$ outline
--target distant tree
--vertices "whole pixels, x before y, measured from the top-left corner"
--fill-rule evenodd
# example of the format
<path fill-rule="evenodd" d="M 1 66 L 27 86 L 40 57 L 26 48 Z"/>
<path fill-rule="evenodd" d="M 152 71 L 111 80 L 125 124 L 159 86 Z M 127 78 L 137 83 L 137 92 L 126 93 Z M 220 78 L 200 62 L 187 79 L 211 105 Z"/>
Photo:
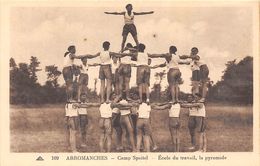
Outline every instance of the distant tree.
<path fill-rule="evenodd" d="M 236 60 L 230 61 L 228 61 L 226 65 L 226 69 L 223 71 L 223 75 L 221 81 L 218 81 L 216 84 L 209 88 L 209 92 L 208 96 L 210 100 L 225 101 L 244 103 L 252 103 L 253 101 L 253 57 L 248 56 L 243 59 L 240 62 L 236 63 Z"/>
<path fill-rule="evenodd" d="M 31 56 L 29 68 L 30 74 L 30 76 L 33 82 L 36 83 L 37 81 L 37 77 L 36 72 L 40 71 L 42 70 L 38 68 L 40 63 L 41 62 L 39 62 L 37 57 Z"/>
<path fill-rule="evenodd" d="M 45 72 L 47 72 L 47 78 L 46 85 L 50 86 L 54 88 L 55 88 L 59 87 L 58 80 L 59 76 L 61 75 L 61 71 L 59 71 L 57 66 L 53 65 L 50 65 L 45 67 Z"/>
<path fill-rule="evenodd" d="M 159 101 L 160 99 L 161 87 L 161 83 L 164 78 L 165 78 L 166 72 L 165 70 L 164 70 L 160 72 L 156 72 L 154 76 L 155 76 L 155 78 L 159 81 L 155 82 L 155 83 L 152 89 L 153 89 L 154 93 L 151 93 L 151 96 L 154 96 L 155 94 L 155 100 Z"/>

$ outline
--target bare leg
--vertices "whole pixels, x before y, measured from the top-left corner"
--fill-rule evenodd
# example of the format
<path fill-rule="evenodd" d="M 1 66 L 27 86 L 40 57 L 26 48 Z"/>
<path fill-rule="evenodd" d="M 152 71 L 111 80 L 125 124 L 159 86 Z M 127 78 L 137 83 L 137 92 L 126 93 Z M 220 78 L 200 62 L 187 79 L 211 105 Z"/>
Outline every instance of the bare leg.
<path fill-rule="evenodd" d="M 207 150 L 207 143 L 206 132 L 203 132 L 203 152 L 206 152 Z"/>
<path fill-rule="evenodd" d="M 72 152 L 76 152 L 77 151 L 76 144 L 76 130 L 74 130 L 70 128 L 70 144 Z"/>
<path fill-rule="evenodd" d="M 197 81 L 192 81 L 192 93 L 194 96 L 199 93 L 199 82 Z"/>
<path fill-rule="evenodd" d="M 100 138 L 99 144 L 100 148 L 100 152 L 105 152 L 104 148 L 105 136 L 103 132 L 105 131 L 102 131 Z"/>
<path fill-rule="evenodd" d="M 171 84 L 170 87 L 171 95 L 173 104 L 174 102 L 175 104 L 175 88 L 174 84 Z"/>
<path fill-rule="evenodd" d="M 78 88 L 77 96 L 77 100 L 80 101 L 80 98 L 82 85 L 79 85 Z"/>
<path fill-rule="evenodd" d="M 179 129 L 176 129 L 176 152 L 180 152 L 180 134 Z"/>
<path fill-rule="evenodd" d="M 116 147 L 117 145 L 116 149 L 118 150 L 122 150 L 122 133 L 123 135 L 122 128 L 120 127 L 115 127 L 116 133 Z"/>
<path fill-rule="evenodd" d="M 177 82 L 174 86 L 175 86 L 175 98 L 176 102 L 179 102 L 179 97 L 178 99 L 179 95 L 179 87 Z"/>
<path fill-rule="evenodd" d="M 142 140 L 142 132 L 139 128 L 137 131 L 137 148 L 136 148 L 139 153 L 140 151 Z"/>
<path fill-rule="evenodd" d="M 107 93 L 106 98 L 107 98 L 106 101 L 110 101 L 111 89 L 111 80 L 109 79 L 107 79 L 107 91 L 106 95 Z"/>
<path fill-rule="evenodd" d="M 129 85 L 130 81 L 130 77 L 125 77 L 125 86 L 126 98 L 128 99 L 130 95 L 129 94 L 129 88 L 130 90 Z"/>
<path fill-rule="evenodd" d="M 195 130 L 196 129 L 191 129 L 189 130 L 191 138 L 191 142 L 192 146 L 194 146 L 195 148 L 196 143 Z"/>
<path fill-rule="evenodd" d="M 69 81 L 68 83 L 67 81 L 67 100 L 69 100 L 67 101 L 72 100 L 73 96 L 73 83 Z"/>
<path fill-rule="evenodd" d="M 137 35 L 136 35 L 134 36 L 133 37 L 133 38 L 136 44 L 137 47 L 139 44 Z"/>
<path fill-rule="evenodd" d="M 134 131 L 131 125 L 129 119 L 127 123 L 126 122 L 127 127 L 126 125 L 127 129 L 127 130 L 129 134 L 129 138 L 132 148 L 133 151 L 136 151 L 135 143 L 134 138 Z"/>
<path fill-rule="evenodd" d="M 102 104 L 104 102 L 104 98 L 105 84 L 105 80 L 101 80 L 100 92 L 101 102 Z"/>
<path fill-rule="evenodd" d="M 123 37 L 121 47 L 121 53 L 123 51 L 127 37 L 127 35 L 123 35 Z"/>
<path fill-rule="evenodd" d="M 122 97 L 123 87 L 124 77 L 123 76 L 119 76 L 119 96 Z"/>
<path fill-rule="evenodd" d="M 145 135 L 144 138 L 144 142 L 145 150 L 146 152 L 150 152 L 150 136 L 149 135 Z"/>
<path fill-rule="evenodd" d="M 139 90 L 139 94 L 140 102 L 142 102 L 142 94 L 143 84 L 139 84 L 138 86 Z"/>
<path fill-rule="evenodd" d="M 207 83 L 208 82 L 204 81 L 202 83 L 202 98 L 204 98 L 205 100 L 207 93 Z"/>
<path fill-rule="evenodd" d="M 150 98 L 149 85 L 148 84 L 144 84 L 146 91 L 146 97 L 147 101 L 151 101 L 149 100 Z"/>
<path fill-rule="evenodd" d="M 106 139 L 107 143 L 106 141 L 107 145 L 106 143 L 107 147 L 107 152 L 111 152 L 111 148 L 112 136 L 111 134 L 106 133 Z"/>

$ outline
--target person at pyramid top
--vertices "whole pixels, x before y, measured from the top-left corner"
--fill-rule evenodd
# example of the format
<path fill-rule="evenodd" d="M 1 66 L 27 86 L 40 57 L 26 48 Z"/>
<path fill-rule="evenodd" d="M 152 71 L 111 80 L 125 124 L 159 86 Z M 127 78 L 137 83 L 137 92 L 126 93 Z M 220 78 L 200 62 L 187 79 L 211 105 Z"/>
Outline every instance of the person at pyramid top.
<path fill-rule="evenodd" d="M 125 25 L 124 25 L 122 34 L 123 38 L 121 46 L 121 52 L 123 51 L 127 37 L 129 33 L 131 34 L 137 46 L 139 45 L 138 39 L 137 36 L 137 32 L 136 27 L 134 23 L 134 16 L 136 15 L 140 15 L 153 14 L 154 12 L 155 11 L 143 12 L 133 12 L 133 8 L 132 4 L 127 4 L 125 8 L 126 8 L 126 11 L 122 12 L 103 12 L 106 14 L 120 15 L 124 15 L 124 19 Z"/>

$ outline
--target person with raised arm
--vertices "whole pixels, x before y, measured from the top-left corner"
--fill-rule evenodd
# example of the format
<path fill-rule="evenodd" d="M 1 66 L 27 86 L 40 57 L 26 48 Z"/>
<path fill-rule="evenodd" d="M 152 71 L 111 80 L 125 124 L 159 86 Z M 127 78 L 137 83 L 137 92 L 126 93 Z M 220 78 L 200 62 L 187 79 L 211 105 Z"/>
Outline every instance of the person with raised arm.
<path fill-rule="evenodd" d="M 188 126 L 191 138 L 191 148 L 190 146 L 189 150 L 195 150 L 196 146 L 196 133 L 199 133 L 199 149 L 196 151 L 202 152 L 206 152 L 207 148 L 206 128 L 206 111 L 204 103 L 200 103 L 199 100 L 200 97 L 199 94 L 195 97 L 191 94 L 188 94 L 187 97 L 187 103 L 181 103 L 181 107 L 188 108 L 189 110 L 189 115 Z"/>
<path fill-rule="evenodd" d="M 126 8 L 126 11 L 120 12 L 103 12 L 106 14 L 119 15 L 123 15 L 124 17 L 124 19 L 125 25 L 124 25 L 122 34 L 123 38 L 121 46 L 121 52 L 123 51 L 127 37 L 128 34 L 130 33 L 132 36 L 137 46 L 139 45 L 137 34 L 136 25 L 135 27 L 134 20 L 134 16 L 137 15 L 142 15 L 153 14 L 154 12 L 155 11 L 143 12 L 136 12 L 132 11 L 133 9 L 133 8 L 132 4 L 127 4 L 125 8 Z"/>
<path fill-rule="evenodd" d="M 178 95 L 179 97 L 179 83 L 181 79 L 181 73 L 179 69 L 179 64 L 190 64 L 191 60 L 187 58 L 190 58 L 190 56 L 184 55 L 180 56 L 176 54 L 177 50 L 176 46 L 170 46 L 169 51 L 169 53 L 163 54 L 149 54 L 149 57 L 152 58 L 165 58 L 166 61 L 165 66 L 167 66 L 168 71 L 167 74 L 167 78 L 171 94 L 173 103 L 178 102 L 179 100 Z"/>

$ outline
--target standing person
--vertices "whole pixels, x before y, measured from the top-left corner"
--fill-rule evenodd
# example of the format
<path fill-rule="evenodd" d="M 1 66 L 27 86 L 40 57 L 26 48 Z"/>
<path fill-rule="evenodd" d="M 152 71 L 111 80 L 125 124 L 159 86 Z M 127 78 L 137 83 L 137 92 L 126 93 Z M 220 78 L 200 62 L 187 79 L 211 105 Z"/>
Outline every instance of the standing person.
<path fill-rule="evenodd" d="M 88 124 L 91 124 L 91 119 L 88 115 L 88 107 L 94 106 L 98 106 L 101 104 L 95 103 L 88 103 L 87 100 L 87 95 L 85 93 L 81 93 L 80 98 L 80 102 L 76 104 L 74 104 L 78 109 L 78 115 L 80 131 L 81 145 L 81 147 L 85 147 L 87 146 L 86 143 L 87 134 Z"/>
<path fill-rule="evenodd" d="M 150 138 L 151 132 L 150 117 L 151 107 L 149 103 L 142 102 L 139 107 L 138 112 L 137 129 L 137 150 L 139 153 L 142 141 L 142 138 L 144 138 L 144 151 L 146 152 L 150 152 Z"/>
<path fill-rule="evenodd" d="M 125 100 L 122 100 L 116 103 L 113 103 L 112 106 L 114 108 L 118 108 L 120 111 L 120 124 L 122 128 L 123 132 L 124 130 L 129 139 L 132 149 L 133 152 L 137 151 L 136 150 L 134 135 L 134 131 L 133 124 L 131 117 L 131 110 L 130 112 L 131 107 L 135 104 L 129 102 Z"/>
<path fill-rule="evenodd" d="M 75 55 L 76 51 L 76 47 L 72 45 L 68 47 L 68 51 L 64 54 L 64 61 L 63 70 L 62 70 L 64 81 L 65 79 L 66 87 L 67 101 L 72 100 L 73 98 L 73 76 L 79 74 L 77 69 L 76 68 L 74 64 L 74 59 L 89 58 L 93 58 L 96 56 L 87 55 L 77 56 Z"/>
<path fill-rule="evenodd" d="M 124 25 L 122 34 L 123 38 L 121 46 L 121 52 L 123 51 L 126 40 L 129 33 L 131 34 L 137 46 L 139 45 L 138 39 L 137 36 L 137 32 L 136 27 L 134 23 L 134 16 L 137 15 L 143 15 L 155 13 L 153 11 L 145 12 L 132 12 L 133 8 L 132 4 L 127 4 L 125 8 L 126 8 L 126 11 L 122 12 L 103 12 L 106 14 L 120 15 L 124 15 L 124 19 L 125 25 Z"/>
<path fill-rule="evenodd" d="M 105 102 L 104 101 L 105 91 L 106 88 L 106 101 L 107 103 L 111 102 L 110 99 L 111 92 L 112 86 L 112 77 L 111 62 L 111 58 L 114 56 L 118 58 L 121 58 L 125 56 L 130 56 L 130 55 L 122 53 L 118 53 L 112 52 L 109 51 L 110 46 L 110 42 L 106 41 L 104 42 L 103 43 L 103 51 L 97 53 L 97 54 L 91 56 L 94 57 L 100 57 L 100 61 L 99 78 L 101 80 L 100 93 L 101 99 L 101 103 Z M 106 86 L 105 84 L 106 81 Z"/>
<path fill-rule="evenodd" d="M 78 127 L 78 111 L 77 106 L 74 105 L 76 101 L 71 100 L 67 102 L 65 106 L 65 115 L 67 130 L 68 136 L 68 140 L 71 152 L 77 152 L 77 145 L 76 138 Z"/>
<path fill-rule="evenodd" d="M 190 57 L 185 55 L 182 56 L 176 55 L 177 50 L 176 46 L 170 46 L 169 51 L 169 53 L 163 54 L 150 54 L 149 56 L 152 58 L 165 58 L 166 62 L 165 67 L 166 65 L 168 69 L 167 76 L 168 82 L 172 98 L 172 102 L 174 103 L 179 101 L 178 97 L 179 95 L 179 82 L 181 79 L 181 73 L 179 69 L 179 64 L 190 64 L 190 60 L 188 60 L 186 59 Z M 187 60 L 184 60 L 185 59 Z"/>
<path fill-rule="evenodd" d="M 169 109 L 169 128 L 173 145 L 174 149 L 174 152 L 179 152 L 180 150 L 180 116 L 180 111 L 181 107 L 179 103 L 161 103 L 163 104 L 156 105 L 152 108 L 159 110 Z"/>
<path fill-rule="evenodd" d="M 100 140 L 99 144 L 100 148 L 100 152 L 111 152 L 112 134 L 112 119 L 111 121 L 112 116 L 112 112 L 111 103 L 101 103 L 99 110 L 100 112 L 100 116 L 99 125 L 101 133 L 100 136 Z"/>
<path fill-rule="evenodd" d="M 197 64 L 198 56 L 192 56 L 192 63 L 191 61 L 190 66 L 192 71 L 192 75 L 191 79 L 192 83 L 192 93 L 194 96 L 199 93 L 199 89 L 200 77 L 200 68 Z"/>
<path fill-rule="evenodd" d="M 128 100 L 130 100 L 129 93 L 130 82 L 131 74 L 131 65 L 130 65 L 132 57 L 126 56 L 121 58 L 120 59 L 120 65 L 118 70 L 119 76 L 119 92 L 118 101 L 123 95 L 123 88 L 125 91 L 127 101 Z M 127 53 L 132 53 L 136 52 L 133 48 L 132 44 L 131 43 L 127 43 L 125 50 L 122 52 Z"/>
<path fill-rule="evenodd" d="M 203 97 L 200 100 L 200 102 L 204 102 L 207 94 L 207 90 L 209 78 L 208 79 L 209 71 L 207 64 L 200 59 L 200 55 L 199 57 L 198 54 L 199 51 L 197 47 L 193 47 L 191 50 L 191 57 L 195 57 L 196 61 L 194 62 L 199 68 L 199 75 L 201 83 L 202 91 L 201 96 Z"/>
<path fill-rule="evenodd" d="M 118 95 L 121 93 L 120 86 L 120 82 L 119 69 L 120 65 L 121 65 L 117 57 L 113 56 L 112 59 L 111 67 L 112 77 L 112 83 L 114 90 L 115 94 Z"/>
<path fill-rule="evenodd" d="M 79 57 L 77 57 L 75 56 L 76 50 L 75 45 L 74 47 L 73 45 L 68 47 L 68 51 L 64 54 L 64 61 L 63 70 L 62 70 L 64 81 L 65 79 L 66 87 L 67 101 L 72 100 L 73 96 L 73 81 L 74 65 L 74 59 Z"/>
<path fill-rule="evenodd" d="M 190 133 L 191 139 L 191 144 L 192 146 L 188 149 L 193 150 L 195 150 L 196 146 L 196 132 L 200 133 L 199 134 L 199 147 L 198 151 L 202 152 L 206 152 L 207 147 L 206 130 L 206 114 L 205 105 L 202 103 L 198 103 L 198 99 L 194 99 L 194 96 L 191 94 L 190 93 L 187 97 L 187 102 L 189 103 L 182 103 L 181 106 L 187 108 L 189 108 L 189 116 L 188 125 Z"/>

